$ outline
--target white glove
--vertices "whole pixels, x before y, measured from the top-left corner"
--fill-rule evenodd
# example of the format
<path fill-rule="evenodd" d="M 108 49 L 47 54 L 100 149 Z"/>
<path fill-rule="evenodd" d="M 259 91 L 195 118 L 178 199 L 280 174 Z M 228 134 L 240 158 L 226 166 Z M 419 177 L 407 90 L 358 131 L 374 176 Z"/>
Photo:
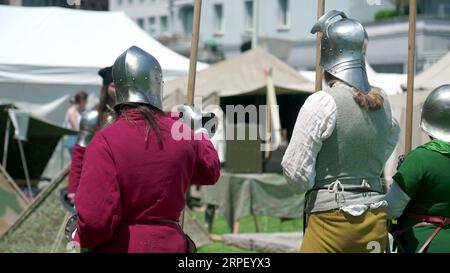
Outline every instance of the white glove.
<path fill-rule="evenodd" d="M 212 113 L 205 113 L 195 106 L 182 105 L 177 109 L 180 113 L 180 118 L 182 122 L 191 127 L 195 134 L 202 133 L 206 133 L 211 139 L 214 135 L 218 124 L 218 120 L 216 116 Z"/>

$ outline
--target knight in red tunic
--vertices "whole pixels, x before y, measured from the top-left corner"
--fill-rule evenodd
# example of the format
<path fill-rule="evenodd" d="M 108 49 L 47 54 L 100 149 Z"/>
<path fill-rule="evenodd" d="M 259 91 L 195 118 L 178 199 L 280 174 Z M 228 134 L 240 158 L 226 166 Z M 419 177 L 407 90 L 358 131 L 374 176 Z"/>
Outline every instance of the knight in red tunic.
<path fill-rule="evenodd" d="M 220 161 L 205 129 L 197 126 L 192 127 L 174 119 L 162 111 L 162 73 L 160 65 L 154 57 L 137 47 L 131 47 L 116 60 L 113 69 L 114 81 L 116 85 L 116 101 L 115 110 L 118 117 L 113 124 L 97 132 L 86 150 L 80 182 L 76 195 L 76 206 L 78 213 L 78 222 L 75 240 L 79 242 L 81 247 L 97 252 L 160 253 L 180 253 L 187 252 L 187 243 L 185 235 L 177 222 L 185 206 L 185 194 L 190 184 L 211 185 L 218 181 L 220 173 Z M 185 106 L 183 121 L 190 117 L 197 125 L 202 119 L 192 107 Z M 188 132 L 189 137 L 179 138 L 173 134 L 180 131 Z"/>

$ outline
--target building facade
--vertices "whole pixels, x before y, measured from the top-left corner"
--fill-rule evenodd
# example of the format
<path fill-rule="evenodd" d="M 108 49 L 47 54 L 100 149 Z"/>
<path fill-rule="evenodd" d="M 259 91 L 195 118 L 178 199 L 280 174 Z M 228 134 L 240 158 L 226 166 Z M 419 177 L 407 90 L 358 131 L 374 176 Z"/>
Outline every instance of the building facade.
<path fill-rule="evenodd" d="M 44 6 L 52 6 L 68 8 L 88 10 L 106 11 L 109 10 L 108 4 L 108 0 L 0 0 L 0 4 L 19 6 L 37 7 Z"/>
<path fill-rule="evenodd" d="M 202 8 L 202 21 L 200 35 L 201 44 L 217 44 L 229 56 L 240 52 L 242 46 L 251 41 L 254 34 L 255 24 L 259 44 L 264 44 L 268 47 L 276 47 L 280 58 L 286 59 L 291 47 L 300 41 L 311 37 L 309 30 L 316 20 L 316 1 L 305 0 L 204 0 Z M 177 51 L 187 53 L 189 48 L 191 34 L 194 0 L 109 0 L 110 11 L 123 11 L 133 19 L 145 30 L 151 35 Z M 372 21 L 375 13 L 388 5 L 391 9 L 395 6 L 387 0 L 385 5 L 370 5 L 361 0 L 327 0 L 327 9 L 339 9 L 362 21 Z M 377 2 L 382 0 L 367 0 L 367 2 Z"/>
<path fill-rule="evenodd" d="M 315 66 L 315 36 L 309 32 L 316 19 L 317 1 L 311 0 L 203 0 L 200 36 L 200 58 L 204 57 L 205 48 L 215 47 L 228 58 L 251 46 L 251 40 L 266 48 L 273 54 L 300 70 L 309 70 Z M 0 4 L 27 6 L 55 6 L 93 10 L 123 11 L 148 33 L 172 49 L 185 55 L 189 55 L 194 4 L 194 0 L 0 0 Z M 326 0 L 326 10 L 336 9 L 344 11 L 348 16 L 358 19 L 366 26 L 370 39 L 368 50 L 369 61 L 377 71 L 402 73 L 406 72 L 408 25 L 407 18 L 408 0 Z M 418 0 L 417 43 L 417 71 L 419 72 L 437 60 L 449 50 L 450 42 L 450 0 Z M 375 20 L 376 15 L 382 10 L 397 10 L 398 16 L 391 19 Z M 386 48 L 390 50 L 379 50 Z"/>

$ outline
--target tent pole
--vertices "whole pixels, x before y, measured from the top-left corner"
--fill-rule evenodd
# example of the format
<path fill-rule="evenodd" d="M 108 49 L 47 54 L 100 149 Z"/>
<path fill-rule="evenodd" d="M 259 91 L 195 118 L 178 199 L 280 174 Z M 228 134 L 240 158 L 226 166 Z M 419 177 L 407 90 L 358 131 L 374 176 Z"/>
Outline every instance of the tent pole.
<path fill-rule="evenodd" d="M 266 141 L 265 148 L 265 160 L 267 161 L 270 157 L 271 152 L 270 150 L 271 144 L 272 138 L 271 140 L 272 122 L 272 114 L 271 110 L 273 102 L 272 102 L 270 94 L 272 88 L 274 88 L 272 80 L 272 68 L 270 68 L 267 72 L 267 81 L 266 102 L 266 115 L 265 122 L 266 134 L 265 143 Z"/>
<path fill-rule="evenodd" d="M 31 197 L 30 199 L 32 199 L 32 195 L 31 184 L 29 176 L 28 169 L 26 161 L 25 154 L 23 148 L 22 141 L 19 139 L 17 139 L 20 153 L 23 166 L 25 176 L 28 190 Z"/>
<path fill-rule="evenodd" d="M 417 4 L 417 0 L 409 0 L 409 35 L 408 58 L 408 63 L 407 86 L 407 103 L 406 114 L 405 151 L 405 155 L 412 151 L 412 138 L 413 116 L 414 87 L 415 63 L 415 46 L 416 24 Z"/>
<path fill-rule="evenodd" d="M 322 33 L 317 33 L 316 44 L 316 72 L 315 87 L 315 91 L 318 91 L 322 90 L 322 70 L 320 66 L 321 52 L 321 43 Z M 325 0 L 318 0 L 318 5 L 317 16 L 318 20 L 322 15 L 323 17 L 325 10 Z"/>
<path fill-rule="evenodd" d="M 8 148 L 9 144 L 10 128 L 11 121 L 10 121 L 9 117 L 7 117 L 6 130 L 5 129 L 4 142 L 3 156 L 2 165 L 5 170 L 6 170 L 7 160 Z"/>
<path fill-rule="evenodd" d="M 194 12 L 192 32 L 192 36 L 190 56 L 190 63 L 188 79 L 187 100 L 187 105 L 194 105 L 195 90 L 196 70 L 198 55 L 199 34 L 200 30 L 201 10 L 202 0 L 195 0 L 194 8 Z M 183 210 L 180 221 L 182 230 L 184 229 L 185 210 Z M 190 190 L 190 188 L 187 189 Z"/>

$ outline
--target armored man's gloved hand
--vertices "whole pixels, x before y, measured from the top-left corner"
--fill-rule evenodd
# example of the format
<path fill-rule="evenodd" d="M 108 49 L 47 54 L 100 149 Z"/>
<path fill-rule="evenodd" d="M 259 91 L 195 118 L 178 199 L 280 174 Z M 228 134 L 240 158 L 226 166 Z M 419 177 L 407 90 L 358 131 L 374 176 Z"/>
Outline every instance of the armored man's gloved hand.
<path fill-rule="evenodd" d="M 214 135 L 218 124 L 218 119 L 213 113 L 209 113 L 203 112 L 198 108 L 194 106 L 183 105 L 179 107 L 180 117 L 183 123 L 184 123 L 191 127 L 195 134 L 204 132 L 208 134 L 211 139 Z"/>

